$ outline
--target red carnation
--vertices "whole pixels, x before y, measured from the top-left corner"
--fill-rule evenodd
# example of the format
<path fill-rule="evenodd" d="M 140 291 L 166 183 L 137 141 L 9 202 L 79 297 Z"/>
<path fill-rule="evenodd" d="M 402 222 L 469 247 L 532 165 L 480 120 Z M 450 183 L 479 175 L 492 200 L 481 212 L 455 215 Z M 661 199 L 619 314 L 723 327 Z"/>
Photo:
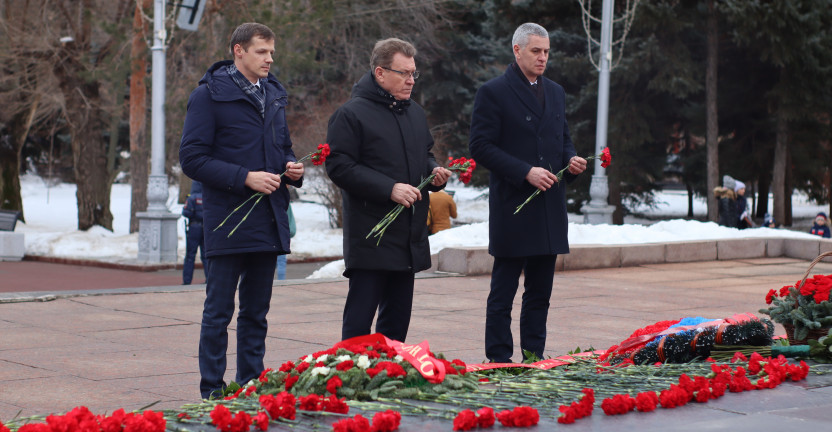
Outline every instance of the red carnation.
<path fill-rule="evenodd" d="M 336 365 L 336 370 L 341 371 L 347 371 L 351 369 L 354 365 L 354 361 L 352 360 L 346 360 L 341 362 Z"/>
<path fill-rule="evenodd" d="M 372 422 L 372 427 L 371 432 L 390 432 L 398 429 L 401 419 L 401 415 L 398 411 L 388 410 L 383 412 L 379 412 L 374 415 Z"/>
<path fill-rule="evenodd" d="M 365 432 L 370 430 L 370 425 L 369 420 L 359 414 L 352 418 L 347 418 L 339 421 L 333 424 L 333 432 Z"/>
<path fill-rule="evenodd" d="M 301 362 L 295 369 L 295 370 L 298 374 L 302 374 L 305 371 L 311 366 L 310 363 L 306 362 Z"/>
<path fill-rule="evenodd" d="M 299 404 L 298 408 L 301 410 L 310 411 L 320 411 L 319 403 L 320 405 L 320 399 L 319 395 L 313 393 L 299 398 Z"/>
<path fill-rule="evenodd" d="M 603 399 L 601 406 L 605 414 L 612 415 L 625 414 L 636 408 L 636 400 L 632 398 L 629 394 L 616 394 L 611 398 Z"/>
<path fill-rule="evenodd" d="M 488 407 L 483 407 L 477 411 L 477 416 L 478 426 L 481 428 L 488 428 L 494 425 L 496 419 L 495 414 L 492 408 Z"/>
<path fill-rule="evenodd" d="M 327 383 L 326 387 L 328 392 L 332 394 L 336 394 L 338 388 L 340 388 L 343 384 L 342 380 L 336 375 L 335 375 L 327 381 Z"/>
<path fill-rule="evenodd" d="M 210 414 L 213 423 L 219 430 L 226 431 L 230 430 L 230 425 L 232 418 L 230 411 L 223 405 L 219 404 L 214 407 Z"/>
<path fill-rule="evenodd" d="M 600 157 L 602 164 L 601 162 L 601 167 L 603 168 L 607 168 L 611 163 L 611 156 L 610 151 L 608 147 L 607 147 L 602 150 Z"/>
<path fill-rule="evenodd" d="M 346 403 L 344 398 L 337 398 L 337 396 L 333 394 L 326 398 L 321 399 L 321 410 L 323 411 L 335 413 L 345 414 L 349 412 L 349 407 Z"/>
<path fill-rule="evenodd" d="M 519 407 L 515 407 L 512 411 L 506 410 L 501 412 L 496 415 L 497 418 L 503 426 L 510 427 L 526 427 L 534 425 L 539 422 L 539 414 L 536 409 L 531 407 L 521 406 Z"/>
<path fill-rule="evenodd" d="M 254 418 L 254 422 L 259 429 L 263 431 L 268 430 L 269 426 L 269 418 L 267 414 L 260 410 Z"/>
<path fill-rule="evenodd" d="M 290 390 L 293 386 L 299 379 L 299 376 L 293 375 L 289 375 L 286 377 L 285 384 L 285 388 L 286 390 Z"/>
<path fill-rule="evenodd" d="M 453 431 L 463 431 L 470 430 L 474 428 L 478 425 L 477 417 L 475 413 L 469 409 L 464 410 L 459 412 L 453 421 Z"/>
<path fill-rule="evenodd" d="M 270 368 L 266 368 L 268 369 L 263 370 L 260 375 L 258 379 L 260 382 L 265 383 L 268 381 L 267 374 L 272 371 L 274 370 Z"/>
<path fill-rule="evenodd" d="M 635 398 L 636 405 L 636 409 L 641 412 L 650 412 L 655 410 L 659 402 L 658 395 L 652 391 L 640 393 Z"/>
<path fill-rule="evenodd" d="M 295 368 L 295 364 L 291 361 L 286 361 L 279 369 L 279 371 L 284 372 L 288 372 Z"/>

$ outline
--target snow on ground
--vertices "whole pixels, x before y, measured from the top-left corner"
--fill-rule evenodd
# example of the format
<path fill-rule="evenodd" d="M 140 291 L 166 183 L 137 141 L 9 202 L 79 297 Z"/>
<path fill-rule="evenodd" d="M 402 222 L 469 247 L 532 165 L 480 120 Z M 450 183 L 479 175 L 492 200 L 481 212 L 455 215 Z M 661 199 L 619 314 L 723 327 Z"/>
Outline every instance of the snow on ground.
<path fill-rule="evenodd" d="M 18 223 L 16 231 L 25 233 L 26 254 L 66 258 L 117 261 L 135 260 L 138 253 L 138 233 L 129 234 L 131 190 L 129 184 L 113 184 L 110 209 L 114 216 L 113 233 L 98 226 L 84 232 L 77 230 L 76 187 L 71 184 L 50 185 L 38 176 L 26 175 L 20 179 L 26 223 Z M 720 226 L 712 222 L 687 221 L 687 196 L 685 191 L 667 191 L 659 194 L 655 208 L 637 208 L 633 210 L 650 218 L 626 217 L 624 225 L 584 225 L 580 215 L 569 215 L 569 244 L 600 244 L 615 245 L 731 238 L 784 237 L 814 238 L 808 233 L 783 229 L 756 228 L 741 231 Z M 342 255 L 342 234 L 340 229 L 330 228 L 326 209 L 315 191 L 321 180 L 309 175 L 303 188 L 298 189 L 300 200 L 291 203 L 298 229 L 292 241 L 292 252 L 297 258 L 338 257 Z M 454 221 L 455 227 L 430 237 L 431 253 L 437 253 L 445 247 L 479 247 L 488 245 L 488 189 L 468 187 L 453 181 L 447 188 L 454 191 L 459 217 Z M 811 218 L 819 212 L 828 210 L 828 206 L 808 202 L 803 196 L 795 195 L 792 200 L 794 218 Z M 327 264 L 309 278 L 339 278 L 344 268 L 343 259 Z M 182 205 L 176 203 L 178 188 L 174 186 L 169 190 L 168 207 L 173 214 L 180 214 Z M 694 199 L 694 216 L 701 217 L 707 213 L 705 199 Z M 184 219 L 178 222 L 180 260 L 185 250 Z"/>

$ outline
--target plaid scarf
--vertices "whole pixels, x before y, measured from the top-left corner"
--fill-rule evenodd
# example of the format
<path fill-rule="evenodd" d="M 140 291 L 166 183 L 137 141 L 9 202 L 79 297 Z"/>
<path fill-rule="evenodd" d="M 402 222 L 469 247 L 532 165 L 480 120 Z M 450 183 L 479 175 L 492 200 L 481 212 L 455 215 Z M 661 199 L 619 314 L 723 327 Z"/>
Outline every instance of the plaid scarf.
<path fill-rule="evenodd" d="M 237 69 L 234 63 L 227 65 L 227 71 L 229 75 L 245 94 L 249 96 L 259 107 L 261 118 L 264 118 L 266 98 L 265 91 L 265 86 L 263 85 L 258 86 L 252 83 Z"/>

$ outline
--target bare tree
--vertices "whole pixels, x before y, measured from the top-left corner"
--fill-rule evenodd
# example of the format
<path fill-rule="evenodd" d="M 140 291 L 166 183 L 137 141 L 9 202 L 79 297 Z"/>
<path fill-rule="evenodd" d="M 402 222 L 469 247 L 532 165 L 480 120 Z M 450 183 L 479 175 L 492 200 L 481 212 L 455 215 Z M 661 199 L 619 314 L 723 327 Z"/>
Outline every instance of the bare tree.
<path fill-rule="evenodd" d="M 717 198 L 711 193 L 719 184 L 719 141 L 717 85 L 718 55 L 718 19 L 715 0 L 708 0 L 707 31 L 706 81 L 705 85 L 706 95 L 706 126 L 707 192 L 707 200 L 708 220 L 715 222 L 718 216 Z"/>
<path fill-rule="evenodd" d="M 23 211 L 19 180 L 22 148 L 32 130 L 39 127 L 43 128 L 44 123 L 52 123 L 59 113 L 60 108 L 59 99 L 56 95 L 56 82 L 52 78 L 48 65 L 44 60 L 50 56 L 51 48 L 37 39 L 31 40 L 32 28 L 38 28 L 39 19 L 46 2 L 45 0 L 2 0 L 0 4 L 0 63 L 2 70 L 0 78 L 0 122 L 3 126 L 0 135 L 0 208 L 13 209 Z"/>
<path fill-rule="evenodd" d="M 120 100 L 111 92 L 123 92 L 122 81 L 126 74 L 121 52 L 126 46 L 123 39 L 128 25 L 133 0 L 121 0 L 110 2 L 56 0 L 44 15 L 50 15 L 44 36 L 60 42 L 50 60 L 64 100 L 64 116 L 68 124 L 72 141 L 73 162 L 77 189 L 76 195 L 78 207 L 78 229 L 85 230 L 97 224 L 112 231 L 113 216 L 110 211 L 110 192 L 115 173 L 109 148 L 112 143 L 102 132 L 109 128 L 114 108 L 113 101 Z"/>
<path fill-rule="evenodd" d="M 147 134 L 147 65 L 148 51 L 146 38 L 149 32 L 149 23 L 144 19 L 145 13 L 151 6 L 151 0 L 138 0 L 135 5 L 132 30 L 131 57 L 129 122 L 130 126 L 130 171 L 131 193 L 130 232 L 137 232 L 139 228 L 139 221 L 136 217 L 136 213 L 147 210 L 147 187 L 149 172 L 149 156 L 146 138 Z"/>

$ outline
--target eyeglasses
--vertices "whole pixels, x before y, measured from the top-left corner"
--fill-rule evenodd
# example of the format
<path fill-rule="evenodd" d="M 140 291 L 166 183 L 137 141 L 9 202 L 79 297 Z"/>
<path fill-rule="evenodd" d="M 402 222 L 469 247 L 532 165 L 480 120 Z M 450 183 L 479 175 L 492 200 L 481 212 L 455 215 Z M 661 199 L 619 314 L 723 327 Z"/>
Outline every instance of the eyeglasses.
<path fill-rule="evenodd" d="M 397 73 L 404 77 L 406 79 L 410 78 L 411 77 L 415 80 L 419 78 L 420 74 L 421 73 L 417 70 L 412 72 L 406 72 L 395 70 L 387 67 L 379 66 L 383 69 Z"/>

